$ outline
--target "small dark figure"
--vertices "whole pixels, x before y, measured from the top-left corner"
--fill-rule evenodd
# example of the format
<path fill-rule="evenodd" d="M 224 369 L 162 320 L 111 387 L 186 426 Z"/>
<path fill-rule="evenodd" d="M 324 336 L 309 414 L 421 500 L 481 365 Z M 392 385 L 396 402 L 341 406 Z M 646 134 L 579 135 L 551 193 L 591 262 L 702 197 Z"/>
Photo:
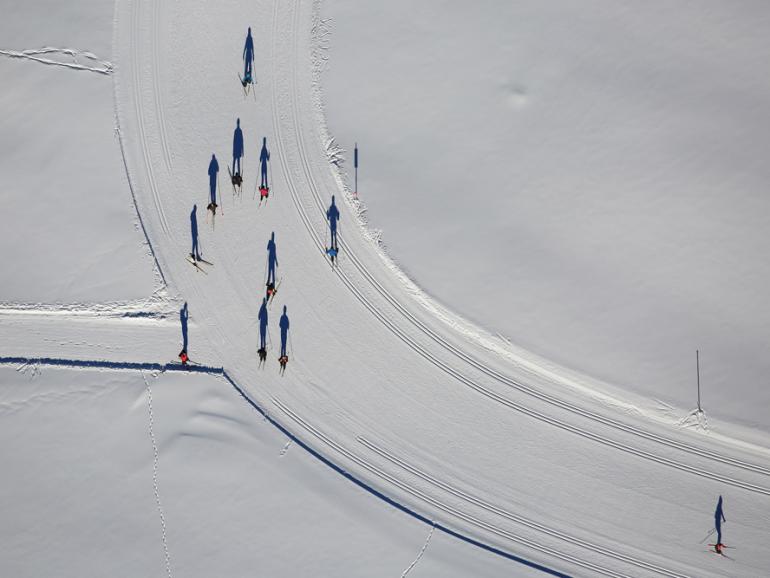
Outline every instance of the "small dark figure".
<path fill-rule="evenodd" d="M 267 174 L 268 168 L 267 164 L 270 159 L 270 154 L 266 146 L 266 136 L 263 139 L 263 144 L 260 153 L 260 168 L 261 174 L 260 187 L 260 191 L 264 190 L 269 192 L 268 180 L 268 176 Z"/>
<path fill-rule="evenodd" d="M 715 526 L 717 533 L 717 538 L 715 546 L 716 553 L 722 554 L 722 548 L 723 546 L 721 538 L 722 536 L 721 525 L 723 521 L 726 522 L 723 512 L 723 499 L 720 494 L 716 509 L 714 514 L 715 522 Z"/>
<path fill-rule="evenodd" d="M 191 251 L 190 256 L 193 260 L 197 261 L 201 259 L 198 242 L 197 210 L 197 205 L 194 205 L 192 211 L 190 215 L 190 219 L 192 242 L 192 247 Z"/>
<path fill-rule="evenodd" d="M 268 267 L 267 284 L 269 289 L 272 284 L 274 289 L 275 279 L 275 271 L 277 264 L 277 256 L 275 240 L 275 233 L 273 232 L 267 245 L 268 259 Z"/>
<path fill-rule="evenodd" d="M 258 314 L 259 325 L 260 335 L 260 349 L 265 350 L 266 348 L 266 342 L 268 322 L 268 317 L 267 302 L 266 298 L 264 298 Z"/>
<path fill-rule="evenodd" d="M 240 178 L 241 168 L 241 158 L 243 157 L 244 151 L 243 133 L 240 127 L 240 119 L 237 119 L 237 124 L 233 138 L 233 163 L 232 167 L 233 171 L 233 179 Z M 234 180 L 233 184 L 236 184 Z"/>
<path fill-rule="evenodd" d="M 329 222 L 331 242 L 330 249 L 335 249 L 335 256 L 338 249 L 337 240 L 337 231 L 338 221 L 340 218 L 340 214 L 335 202 L 335 197 L 332 195 L 332 201 L 326 215 Z"/>
<path fill-rule="evenodd" d="M 217 178 L 219 170 L 219 166 L 216 158 L 213 153 L 209 166 L 208 171 L 210 186 L 210 203 L 207 208 L 209 211 L 210 209 L 215 216 L 217 207 L 216 198 Z"/>
<path fill-rule="evenodd" d="M 179 355 L 182 365 L 187 365 L 189 359 L 187 354 L 186 349 L 182 349 L 182 350 Z"/>
<path fill-rule="evenodd" d="M 287 357 L 287 343 L 289 327 L 289 319 L 287 315 L 287 308 L 288 307 L 284 306 L 282 315 L 279 322 L 279 325 L 281 333 L 281 357 Z"/>
<path fill-rule="evenodd" d="M 254 50 L 253 39 L 251 33 L 251 29 L 249 26 L 243 52 L 244 68 L 244 77 L 243 82 L 244 86 L 252 81 L 252 69 L 254 58 Z"/>

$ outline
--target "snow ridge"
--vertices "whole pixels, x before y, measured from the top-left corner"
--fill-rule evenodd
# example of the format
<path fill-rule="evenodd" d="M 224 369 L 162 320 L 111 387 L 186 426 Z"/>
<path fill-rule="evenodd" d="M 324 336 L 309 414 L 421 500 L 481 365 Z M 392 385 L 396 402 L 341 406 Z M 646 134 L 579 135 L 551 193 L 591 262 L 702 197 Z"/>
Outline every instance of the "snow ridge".
<path fill-rule="evenodd" d="M 7 50 L 0 50 L 0 54 L 12 58 L 26 59 L 35 61 L 44 64 L 64 67 L 79 70 L 83 70 L 105 75 L 111 75 L 113 71 L 113 64 L 108 61 L 99 59 L 97 56 L 90 52 L 67 48 L 44 47 L 40 49 L 30 49 L 21 51 Z M 49 58 L 43 57 L 40 55 L 66 55 L 72 57 L 72 62 L 66 62 Z M 78 63 L 79 56 L 96 64 L 96 66 Z"/>

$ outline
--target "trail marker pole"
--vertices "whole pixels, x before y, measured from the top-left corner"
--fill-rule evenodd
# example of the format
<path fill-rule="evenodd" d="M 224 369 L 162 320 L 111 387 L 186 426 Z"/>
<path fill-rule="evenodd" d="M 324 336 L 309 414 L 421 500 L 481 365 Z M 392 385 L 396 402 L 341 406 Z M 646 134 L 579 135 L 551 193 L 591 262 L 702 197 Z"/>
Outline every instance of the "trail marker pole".
<path fill-rule="evenodd" d="M 699 367 L 699 352 L 696 348 L 696 364 L 697 384 L 698 406 L 698 411 L 702 413 L 701 403 L 700 396 L 700 390 Z"/>
<path fill-rule="evenodd" d="M 354 197 L 357 198 L 358 196 L 357 190 L 357 186 L 358 160 L 358 150 L 357 143 L 356 141 L 354 148 L 354 160 L 355 178 Z"/>

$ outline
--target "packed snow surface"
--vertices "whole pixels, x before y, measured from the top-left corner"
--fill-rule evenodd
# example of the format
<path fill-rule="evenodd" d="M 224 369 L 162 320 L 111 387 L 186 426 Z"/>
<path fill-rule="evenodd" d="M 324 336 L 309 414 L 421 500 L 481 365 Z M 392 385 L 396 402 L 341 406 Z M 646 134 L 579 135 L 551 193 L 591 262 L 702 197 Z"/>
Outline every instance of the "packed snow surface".
<path fill-rule="evenodd" d="M 241 3 L 226 10 L 201 0 L 178 4 L 118 1 L 113 15 L 94 9 L 101 35 L 90 45 L 82 28 L 66 37 L 72 9 L 40 12 L 51 35 L 0 48 L 14 75 L 100 80 L 89 137 L 72 146 L 95 147 L 112 188 L 84 186 L 80 200 L 92 209 L 67 220 L 41 200 L 31 211 L 42 223 L 59 222 L 38 241 L 73 255 L 69 271 L 38 287 L 30 271 L 8 283 L 0 318 L 0 432 L 8 441 L 1 454 L 10 471 L 0 489 L 3 575 L 36 575 L 54 566 L 64 575 L 104 574 L 120 566 L 130 575 L 228 575 L 451 576 L 568 575 L 591 576 L 760 576 L 770 565 L 763 539 L 770 514 L 770 458 L 762 397 L 743 387 L 745 416 L 725 409 L 687 414 L 694 403 L 638 381 L 641 369 L 602 353 L 559 295 L 604 303 L 585 306 L 594 333 L 602 339 L 629 322 L 635 339 L 666 342 L 678 329 L 673 312 L 662 323 L 651 303 L 671 308 L 662 285 L 691 297 L 671 253 L 691 257 L 718 206 L 731 215 L 718 185 L 740 162 L 711 163 L 702 196 L 685 187 L 676 138 L 698 145 L 697 130 L 710 130 L 694 105 L 684 119 L 680 94 L 651 126 L 653 89 L 642 81 L 669 50 L 659 89 L 679 70 L 684 93 L 697 87 L 693 44 L 702 30 L 719 32 L 733 52 L 759 41 L 760 10 L 752 21 L 722 18 L 716 4 L 690 23 L 691 42 L 662 34 L 687 16 L 595 4 L 593 12 L 557 10 L 546 4 L 485 5 L 470 14 L 436 3 L 369 8 L 311 1 Z M 397 205 L 426 237 L 438 237 L 475 279 L 492 270 L 513 292 L 514 305 L 491 285 L 457 304 L 438 291 L 465 281 L 429 281 L 443 257 L 434 244 L 428 265 L 407 262 L 390 242 L 391 253 L 426 290 L 411 283 L 361 223 L 363 208 L 350 195 L 332 134 L 342 130 L 332 74 L 346 27 L 329 21 L 326 13 L 342 9 L 366 35 L 362 55 L 389 39 L 379 58 L 361 60 L 347 85 L 388 83 L 387 64 L 416 79 L 385 99 L 374 93 L 366 116 L 350 108 L 357 130 L 366 124 L 367 197 L 373 224 L 396 209 L 376 204 L 376 185 L 421 189 Z M 436 183 L 457 178 L 454 158 L 468 175 L 482 150 L 493 165 L 514 166 L 513 195 L 464 196 L 461 214 Z M 267 242 L 275 234 L 279 291 L 268 310 L 267 361 L 258 365 L 258 312 L 265 290 Z M 757 206 L 744 214 L 746 241 L 759 242 L 763 205 L 750 192 L 762 173 L 746 171 L 734 189 Z M 245 139 L 244 190 L 233 191 L 227 171 L 237 118 Z M 725 499 L 727 559 L 706 551 L 718 495 Z M 425 135 L 420 155 L 405 153 L 430 122 L 444 124 L 462 96 L 465 110 L 451 127 L 458 139 Z M 248 25 L 254 35 L 256 85 L 246 93 L 236 79 Z M 464 79 L 445 76 L 447 51 L 428 37 L 437 13 L 456 44 L 454 60 Z M 107 246 L 125 247 L 125 269 L 142 271 L 136 283 L 125 281 L 93 252 Z M 255 199 L 258 151 L 264 137 L 271 152 L 268 203 Z M 329 263 L 326 210 L 334 197 L 341 213 L 338 262 Z M 651 181 L 678 194 L 652 193 L 629 175 L 643 170 L 618 150 L 631 147 L 642 166 L 658 163 Z M 646 289 L 626 312 L 640 311 L 646 323 L 623 318 L 612 299 L 627 300 L 634 279 Z M 751 100 L 765 81 L 738 71 L 734 94 Z M 216 216 L 207 211 L 211 154 L 219 158 Z M 279 373 L 280 316 L 289 318 L 286 374 Z M 556 326 L 583 348 L 537 344 Z M 686 220 L 675 204 L 697 197 L 703 221 Z M 19 264 L 43 260 L 41 245 L 19 243 Z M 471 227 L 488 251 L 451 245 Z M 69 253 L 85 220 L 98 241 Z M 24 156 L 50 145 L 46 130 L 25 141 Z M 750 298 L 757 289 L 747 281 L 744 303 L 760 324 L 764 310 Z M 39 179 L 81 177 L 50 162 Z M 200 271 L 187 261 L 195 233 L 205 263 Z M 694 306 L 680 314 L 709 328 L 713 318 Z M 81 116 L 56 112 L 62 139 Z M 738 228 L 723 228 L 727 247 L 741 248 Z M 184 342 L 195 365 L 186 369 L 174 361 Z M 419 79 L 434 93 L 427 109 L 420 108 Z M 664 131 L 672 150 L 656 152 L 654 131 Z M 511 318 L 511 306 L 523 320 L 516 333 L 499 324 Z M 17 242 L 27 213 L 2 234 Z M 481 163 L 486 185 L 506 174 Z M 467 307 L 497 307 L 493 323 Z M 726 55 L 712 51 L 715 68 L 731 69 Z M 693 175 L 707 151 L 692 147 Z M 627 115 L 629 92 L 638 97 L 636 115 Z M 730 290 L 722 285 L 703 298 L 703 304 Z M 400 102 L 402 114 L 389 118 L 387 104 Z M 600 34 L 589 54 L 576 47 Z M 454 144 L 474 140 L 459 159 Z M 527 269 L 539 265 L 553 287 Z M 499 265 L 510 249 L 516 269 Z M 741 123 L 719 116 L 725 132 Z M 408 68 L 424 54 L 423 71 Z M 666 237 L 678 226 L 681 244 Z M 494 206 L 504 197 L 516 210 Z M 15 112 L 7 126 L 24 124 Z M 111 117 L 102 97 L 111 93 Z M 72 90 L 91 92 L 72 79 Z"/>
<path fill-rule="evenodd" d="M 545 1 L 456 3 L 441 1 L 372 3 L 339 0 L 323 3 L 323 15 L 330 20 L 328 65 L 322 83 L 328 126 L 345 153 L 349 187 L 353 188 L 353 145 L 360 144 L 359 190 L 371 228 L 381 228 L 390 256 L 424 289 L 454 311 L 540 355 L 610 386 L 645 395 L 685 413 L 696 406 L 695 349 L 701 349 L 702 405 L 711 416 L 770 432 L 770 390 L 765 386 L 770 368 L 770 309 L 767 305 L 770 267 L 766 249 L 770 227 L 770 165 L 766 158 L 770 145 L 770 77 L 762 72 L 770 68 L 770 10 L 764 1 L 736 5 L 715 1 L 684 3 L 595 0 L 579 3 Z"/>

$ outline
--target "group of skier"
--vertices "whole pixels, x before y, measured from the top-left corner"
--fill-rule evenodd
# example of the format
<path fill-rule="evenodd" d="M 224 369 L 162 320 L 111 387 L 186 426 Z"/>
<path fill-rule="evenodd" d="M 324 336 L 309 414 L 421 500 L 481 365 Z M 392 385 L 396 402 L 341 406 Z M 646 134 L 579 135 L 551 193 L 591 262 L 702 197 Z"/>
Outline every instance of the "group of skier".
<path fill-rule="evenodd" d="M 281 280 L 276 280 L 276 270 L 278 263 L 275 232 L 273 232 L 267 244 L 267 260 L 265 284 L 265 293 L 258 315 L 260 342 L 258 351 L 259 365 L 262 366 L 266 361 L 269 335 L 268 330 L 268 309 L 278 290 Z M 232 141 L 232 166 L 227 167 L 233 189 L 234 197 L 241 194 L 243 182 L 243 159 L 245 155 L 244 137 L 240 118 L 237 118 Z M 209 188 L 209 202 L 206 210 L 211 213 L 213 225 L 220 204 L 217 197 L 220 167 L 216 156 L 213 152 L 208 166 Z M 249 27 L 242 55 L 244 66 L 243 77 L 239 77 L 246 93 L 256 84 L 253 73 L 254 55 L 254 45 L 250 27 Z M 338 256 L 337 236 L 340 213 L 332 196 L 331 204 L 326 213 L 329 227 L 330 242 L 326 252 L 333 266 Z M 202 258 L 198 238 L 197 205 L 194 205 L 190 216 L 192 248 L 188 259 L 199 272 L 208 273 L 200 264 L 214 265 Z M 259 184 L 260 197 L 259 206 L 269 197 L 268 166 L 270 159 L 270 152 L 267 147 L 267 138 L 263 137 L 262 144 L 259 155 L 260 177 Z M 281 340 L 279 362 L 282 374 L 288 362 L 289 338 L 289 321 L 285 304 L 279 322 Z M 185 342 L 179 357 L 183 365 L 191 364 L 187 352 L 187 339 L 186 335 L 187 305 L 185 304 L 184 324 Z"/>
<path fill-rule="evenodd" d="M 243 179 L 242 159 L 245 151 L 243 134 L 240 124 L 240 118 L 237 118 L 233 137 L 232 158 L 232 168 L 228 165 L 228 172 L 233 189 L 233 195 L 240 195 L 242 191 Z M 206 209 L 212 213 L 212 219 L 216 216 L 219 205 L 217 201 L 217 192 L 218 176 L 220 169 L 216 156 L 213 152 L 208 168 L 209 184 L 209 203 Z M 270 153 L 267 147 L 267 138 L 263 137 L 262 146 L 259 154 L 260 176 L 259 190 L 260 194 L 260 205 L 267 200 L 269 195 L 268 172 L 268 163 L 270 159 Z"/>

